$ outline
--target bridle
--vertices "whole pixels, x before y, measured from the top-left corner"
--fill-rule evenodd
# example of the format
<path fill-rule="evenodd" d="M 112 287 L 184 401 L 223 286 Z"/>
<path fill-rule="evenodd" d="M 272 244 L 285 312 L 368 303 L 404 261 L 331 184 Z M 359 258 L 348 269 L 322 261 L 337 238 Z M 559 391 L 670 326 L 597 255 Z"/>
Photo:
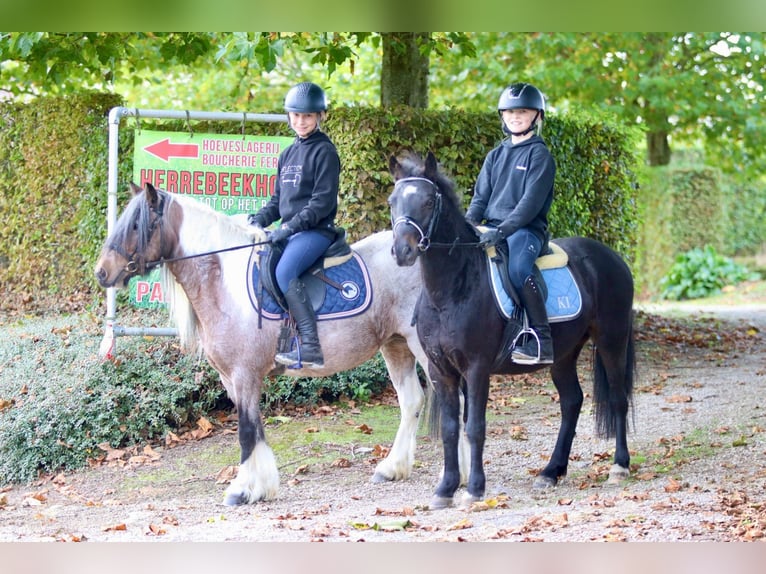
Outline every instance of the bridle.
<path fill-rule="evenodd" d="M 423 227 L 416 222 L 413 218 L 407 215 L 397 217 L 396 219 L 392 219 L 392 226 L 394 234 L 400 225 L 409 225 L 415 228 L 420 236 L 417 246 L 420 252 L 425 252 L 432 245 L 431 241 L 431 237 L 438 223 L 442 207 L 442 195 L 437 186 L 433 181 L 427 178 L 414 176 L 403 178 L 397 181 L 394 187 L 396 189 L 400 184 L 413 181 L 423 181 L 428 183 L 434 188 L 435 205 L 432 212 L 427 231 L 423 232 Z"/>
<path fill-rule="evenodd" d="M 111 244 L 109 247 L 127 260 L 124 271 L 130 274 L 144 275 L 149 271 L 166 263 L 175 262 L 210 255 L 247 248 L 270 243 L 270 240 L 259 242 L 254 242 L 195 254 L 169 258 L 160 257 L 160 259 L 149 261 L 144 261 L 142 256 L 138 255 L 138 247 L 130 254 L 120 245 Z M 148 244 L 155 232 L 159 227 L 160 247 L 160 253 L 163 252 L 162 243 L 164 235 L 163 228 L 166 199 L 165 195 L 159 194 L 160 200 L 157 207 L 151 207 L 151 212 L 155 217 L 149 224 L 144 245 Z"/>
<path fill-rule="evenodd" d="M 439 220 L 442 210 L 442 195 L 436 183 L 428 178 L 413 176 L 403 178 L 396 181 L 394 191 L 402 183 L 414 181 L 424 181 L 430 184 L 434 190 L 435 203 L 427 230 L 423 232 L 424 226 L 417 222 L 411 217 L 407 215 L 400 216 L 395 219 L 392 216 L 392 228 L 395 236 L 397 228 L 401 225 L 409 225 L 415 228 L 420 236 L 417 246 L 420 252 L 425 252 L 431 247 L 449 248 L 451 250 L 456 247 L 470 247 L 475 248 L 480 246 L 478 242 L 459 242 L 457 236 L 452 243 L 439 243 L 431 241 L 431 237 L 435 230 Z"/>
<path fill-rule="evenodd" d="M 153 220 L 149 223 L 145 241 L 138 241 L 137 246 L 132 253 L 128 253 L 121 244 L 114 241 L 109 245 L 109 249 L 117 253 L 127 260 L 124 270 L 126 273 L 144 275 L 149 270 L 161 263 L 156 261 L 148 262 L 144 261 L 143 256 L 139 256 L 138 251 L 147 246 L 158 226 L 160 230 L 160 243 L 162 240 L 162 231 L 163 217 L 165 205 L 165 197 L 160 194 L 160 200 L 157 207 L 152 207 L 151 211 L 155 216 Z"/>

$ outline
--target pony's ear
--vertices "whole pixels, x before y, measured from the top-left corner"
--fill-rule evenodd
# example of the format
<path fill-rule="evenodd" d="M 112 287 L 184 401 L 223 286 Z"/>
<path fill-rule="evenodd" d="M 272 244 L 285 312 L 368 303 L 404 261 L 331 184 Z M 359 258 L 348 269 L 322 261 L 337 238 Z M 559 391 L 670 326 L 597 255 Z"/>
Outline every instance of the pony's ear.
<path fill-rule="evenodd" d="M 130 188 L 131 192 L 134 196 L 139 194 L 143 192 L 143 189 L 137 185 L 133 182 L 130 183 Z"/>
<path fill-rule="evenodd" d="M 146 181 L 145 186 L 146 199 L 148 203 L 153 206 L 157 205 L 159 196 L 158 192 L 152 184 Z"/>
<path fill-rule="evenodd" d="M 389 170 L 395 180 L 399 179 L 400 169 L 400 164 L 396 156 L 392 154 L 389 159 Z"/>
<path fill-rule="evenodd" d="M 436 158 L 432 151 L 429 151 L 426 157 L 425 166 L 425 175 L 428 179 L 435 180 L 438 173 L 438 163 Z"/>

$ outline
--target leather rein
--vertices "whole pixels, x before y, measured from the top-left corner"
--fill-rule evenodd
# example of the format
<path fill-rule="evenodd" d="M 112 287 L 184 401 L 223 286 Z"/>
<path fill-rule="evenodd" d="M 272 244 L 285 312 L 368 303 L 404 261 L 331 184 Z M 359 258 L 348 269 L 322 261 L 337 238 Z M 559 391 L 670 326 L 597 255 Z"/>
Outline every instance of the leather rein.
<path fill-rule="evenodd" d="M 247 248 L 251 248 L 259 245 L 270 244 L 270 240 L 255 242 L 189 255 L 169 258 L 161 257 L 159 260 L 143 261 L 142 257 L 138 256 L 138 247 L 129 255 L 121 246 L 111 245 L 110 248 L 118 253 L 128 260 L 123 270 L 131 274 L 143 275 L 154 268 L 166 263 L 174 262 L 221 253 L 231 251 Z M 147 243 L 154 234 L 156 229 L 159 228 L 160 236 L 160 253 L 162 253 L 163 223 L 164 219 L 165 196 L 160 196 L 159 206 L 151 208 L 152 213 L 156 216 L 149 225 Z"/>

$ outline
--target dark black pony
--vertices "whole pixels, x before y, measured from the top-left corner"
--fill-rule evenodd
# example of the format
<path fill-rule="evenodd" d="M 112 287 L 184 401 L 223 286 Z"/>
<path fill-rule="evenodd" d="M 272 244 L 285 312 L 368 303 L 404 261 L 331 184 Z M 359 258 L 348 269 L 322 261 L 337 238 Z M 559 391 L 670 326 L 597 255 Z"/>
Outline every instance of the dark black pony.
<path fill-rule="evenodd" d="M 465 429 L 470 447 L 470 472 L 464 504 L 484 498 L 485 476 L 482 461 L 486 427 L 485 412 L 488 398 L 490 374 L 519 374 L 534 371 L 544 365 L 519 365 L 504 357 L 501 346 L 509 344 L 504 335 L 507 322 L 498 309 L 488 279 L 488 263 L 484 250 L 477 248 L 478 238 L 475 228 L 464 220 L 464 212 L 450 180 L 438 170 L 436 158 L 429 152 L 425 162 L 415 155 L 390 159 L 389 168 L 396 183 L 389 200 L 394 231 L 393 254 L 399 266 L 411 266 L 420 258 L 423 287 L 416 309 L 417 333 L 429 360 L 429 375 L 434 383 L 440 408 L 444 461 L 443 473 L 431 503 L 432 508 L 450 506 L 460 482 L 457 447 L 460 433 L 460 392 L 465 398 Z M 630 456 L 627 445 L 627 418 L 632 396 L 634 368 L 633 310 L 633 281 L 629 268 L 617 253 L 598 241 L 581 237 L 554 240 L 568 255 L 568 265 L 580 291 L 582 307 L 577 317 L 551 324 L 555 360 L 550 366 L 552 378 L 560 397 L 561 425 L 551 459 L 535 480 L 535 486 L 553 486 L 565 474 L 583 398 L 576 367 L 578 356 L 589 338 L 594 346 L 593 371 L 596 427 L 600 435 L 617 439 L 609 481 L 618 483 L 628 477 Z"/>

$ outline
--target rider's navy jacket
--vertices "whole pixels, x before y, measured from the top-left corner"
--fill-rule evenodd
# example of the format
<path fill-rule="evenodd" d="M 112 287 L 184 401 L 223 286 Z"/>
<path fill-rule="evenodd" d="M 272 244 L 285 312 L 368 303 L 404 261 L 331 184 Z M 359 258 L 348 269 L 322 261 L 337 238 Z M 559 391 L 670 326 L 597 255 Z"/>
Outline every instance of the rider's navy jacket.
<path fill-rule="evenodd" d="M 465 218 L 476 223 L 485 222 L 500 229 L 506 238 L 524 226 L 536 233 L 544 243 L 547 237 L 547 216 L 554 195 L 555 163 L 546 145 L 540 136 L 535 135 L 525 141 L 515 144 L 508 138 L 490 152 L 486 157 L 475 186 L 474 194 Z"/>
<path fill-rule="evenodd" d="M 278 174 L 274 192 L 270 200 L 255 216 L 256 222 L 264 227 L 280 218 L 294 233 L 310 229 L 332 229 L 337 212 L 340 166 L 339 156 L 334 145 L 326 134 L 318 130 L 303 140 L 297 136 L 294 142 L 281 153 L 278 162 Z"/>

